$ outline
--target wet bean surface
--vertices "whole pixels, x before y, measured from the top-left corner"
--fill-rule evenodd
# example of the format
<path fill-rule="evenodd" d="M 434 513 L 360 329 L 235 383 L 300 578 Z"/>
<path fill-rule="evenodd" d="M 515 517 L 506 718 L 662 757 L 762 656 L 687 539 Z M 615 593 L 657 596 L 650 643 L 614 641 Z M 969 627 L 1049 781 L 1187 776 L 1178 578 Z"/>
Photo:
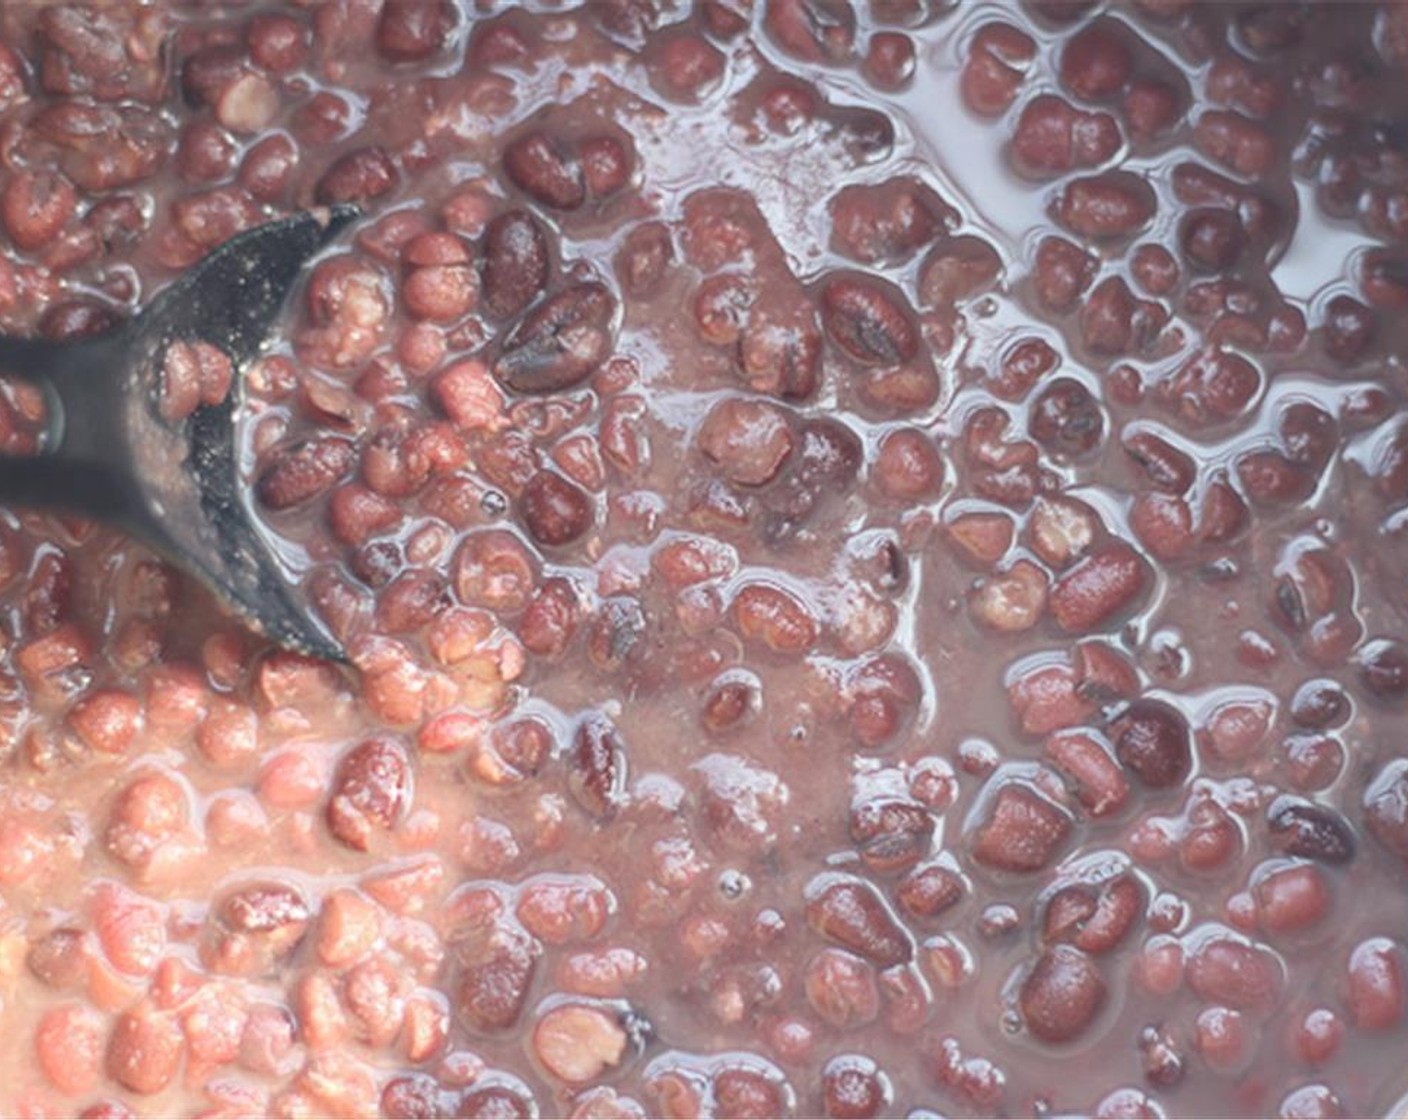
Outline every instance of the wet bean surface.
<path fill-rule="evenodd" d="M 268 647 L 168 565 L 107 529 L 34 511 L 0 509 L 0 1113 L 22 1115 L 389 1116 L 1384 1115 L 1407 1090 L 1408 735 L 1408 9 L 1396 4 L 939 4 L 921 0 L 619 0 L 485 12 L 446 0 L 331 0 L 317 5 L 6 5 L 0 8 L 0 326 L 8 333 L 74 337 L 128 318 L 177 273 L 242 228 L 314 205 L 354 201 L 364 217 L 312 267 L 268 353 L 247 371 L 240 439 L 257 510 L 352 664 L 336 667 Z M 167 354 L 162 416 L 173 424 L 229 392 L 228 361 L 193 348 Z M 0 451 L 32 453 L 43 402 L 12 381 L 0 385 Z"/>

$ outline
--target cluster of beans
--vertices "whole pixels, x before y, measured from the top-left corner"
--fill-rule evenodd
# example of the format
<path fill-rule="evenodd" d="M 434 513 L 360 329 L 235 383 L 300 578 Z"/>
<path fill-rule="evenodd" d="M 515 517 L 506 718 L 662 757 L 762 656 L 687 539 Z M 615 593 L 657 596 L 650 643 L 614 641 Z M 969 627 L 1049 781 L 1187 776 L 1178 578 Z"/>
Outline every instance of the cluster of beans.
<path fill-rule="evenodd" d="M 70 4 L 0 10 L 0 327 L 62 339 L 128 318 L 160 284 L 239 230 L 306 206 L 355 202 L 365 217 L 310 270 L 279 343 L 248 372 L 246 441 L 257 508 L 303 563 L 302 589 L 349 650 L 350 670 L 266 647 L 165 564 L 86 522 L 7 511 L 1 525 L 0 984 L 38 1062 L 0 1063 L 1 1107 L 28 1114 L 759 1116 L 1084 1110 L 1104 1117 L 1199 1112 L 1329 1116 L 1389 1107 L 1408 1010 L 1401 879 L 1408 856 L 1404 508 L 1408 503 L 1403 308 L 1408 302 L 1403 7 L 1205 6 L 1153 0 L 1105 13 L 1080 0 L 942 11 L 918 0 L 705 0 L 679 11 L 633 0 L 475 16 L 447 0 L 335 0 L 249 14 Z M 994 230 L 942 172 L 986 144 L 1045 210 L 1039 230 Z M 1308 201 L 1365 243 L 1308 305 L 1277 288 Z M 161 411 L 173 423 L 229 393 L 229 361 L 195 345 L 166 354 Z M 43 404 L 13 383 L 0 391 L 0 451 L 32 452 Z M 937 169 L 914 155 L 941 88 L 952 98 L 934 136 Z"/>

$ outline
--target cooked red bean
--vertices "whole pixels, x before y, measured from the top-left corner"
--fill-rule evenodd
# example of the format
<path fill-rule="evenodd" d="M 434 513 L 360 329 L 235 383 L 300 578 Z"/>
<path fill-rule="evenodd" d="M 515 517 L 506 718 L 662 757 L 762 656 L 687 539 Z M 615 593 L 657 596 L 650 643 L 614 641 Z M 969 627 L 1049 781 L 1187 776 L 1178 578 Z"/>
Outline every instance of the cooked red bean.
<path fill-rule="evenodd" d="M 412 800 L 412 780 L 409 761 L 403 748 L 391 740 L 371 740 L 357 746 L 343 758 L 333 779 L 332 794 L 327 806 L 328 825 L 334 836 L 349 847 L 366 851 L 376 834 L 394 828 Z"/>
<path fill-rule="evenodd" d="M 987 867 L 1006 872 L 1034 872 L 1048 866 L 1056 852 L 1065 844 L 1071 829 L 1070 819 L 1063 811 L 1032 789 L 1016 784 L 1005 784 L 995 794 L 986 818 L 974 835 L 973 858 Z"/>
<path fill-rule="evenodd" d="M 806 910 L 808 923 L 819 933 L 881 967 L 900 964 L 913 956 L 913 946 L 873 887 L 858 881 L 842 879 L 828 883 L 823 881 L 812 885 Z"/>
<path fill-rule="evenodd" d="M 1030 1032 L 1043 1042 L 1062 1043 L 1071 1041 L 1083 1034 L 1103 1006 L 1106 995 L 1106 986 L 1096 967 L 1085 954 L 1069 946 L 1057 945 L 1044 952 L 1021 985 L 1020 1004 L 1023 1021 Z"/>
<path fill-rule="evenodd" d="M 1157 790 L 1180 784 L 1191 769 L 1191 750 L 1188 722 L 1171 706 L 1155 700 L 1142 699 L 1134 702 L 1114 721 L 1111 730 L 1117 757 L 1144 785 Z"/>
<path fill-rule="evenodd" d="M 1142 592 L 1146 580 L 1144 564 L 1132 548 L 1121 542 L 1111 542 L 1097 548 L 1053 584 L 1051 591 L 1051 613 L 1063 630 L 1077 634 L 1090 632 L 1125 611 Z"/>
<path fill-rule="evenodd" d="M 613 298 L 600 284 L 586 283 L 567 288 L 546 300 L 526 316 L 507 337 L 493 372 L 508 388 L 521 393 L 546 393 L 569 388 L 589 377 L 606 358 L 612 345 L 611 322 L 615 310 Z"/>

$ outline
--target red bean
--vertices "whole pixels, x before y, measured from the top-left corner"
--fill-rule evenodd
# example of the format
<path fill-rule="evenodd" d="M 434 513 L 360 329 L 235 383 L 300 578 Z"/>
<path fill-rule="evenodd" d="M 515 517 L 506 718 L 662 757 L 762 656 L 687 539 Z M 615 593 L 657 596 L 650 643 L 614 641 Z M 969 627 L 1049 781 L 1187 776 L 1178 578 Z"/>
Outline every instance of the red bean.
<path fill-rule="evenodd" d="M 776 652 L 798 654 L 808 651 L 816 641 L 817 625 L 804 605 L 788 591 L 768 584 L 750 583 L 741 588 L 734 598 L 733 613 L 736 625 L 744 638 L 757 640 Z"/>
<path fill-rule="evenodd" d="M 1123 808 L 1129 796 L 1129 786 L 1107 744 L 1093 732 L 1076 729 L 1057 732 L 1046 739 L 1044 750 L 1053 767 L 1071 783 L 1076 797 L 1091 816 L 1097 818 L 1118 814 Z"/>
<path fill-rule="evenodd" d="M 353 150 L 342 156 L 331 165 L 319 180 L 315 192 L 318 201 L 326 204 L 368 202 L 388 193 L 397 185 L 398 173 L 387 154 L 379 147 L 372 146 Z"/>
<path fill-rule="evenodd" d="M 1316 1008 L 1307 1013 L 1301 1021 L 1295 1025 L 1293 1033 L 1293 1044 L 1298 1057 L 1305 1063 L 1318 1065 L 1330 1060 L 1339 1048 L 1344 1036 L 1344 1026 L 1334 1012 L 1324 1008 Z"/>
<path fill-rule="evenodd" d="M 1361 942 L 1351 951 L 1348 961 L 1345 1000 L 1352 1021 L 1359 1030 L 1370 1032 L 1387 1031 L 1398 1025 L 1404 1017 L 1405 1003 L 1405 983 L 1402 953 L 1394 942 L 1384 937 L 1374 937 Z"/>
<path fill-rule="evenodd" d="M 1089 100 L 1103 100 L 1112 97 L 1120 91 L 1129 79 L 1133 66 L 1132 58 L 1124 35 L 1118 30 L 1123 25 L 1111 20 L 1102 20 L 1086 26 L 1067 42 L 1060 56 L 1059 74 L 1062 84 L 1077 96 Z"/>
<path fill-rule="evenodd" d="M 520 137 L 505 148 L 503 156 L 504 168 L 514 185 L 544 205 L 561 210 L 574 210 L 581 207 L 586 200 L 587 188 L 581 165 L 573 155 L 569 154 L 561 142 L 540 131 L 534 131 Z"/>
<path fill-rule="evenodd" d="M 1208 110 L 1203 113 L 1194 128 L 1193 139 L 1196 146 L 1211 158 L 1241 176 L 1254 180 L 1266 174 L 1275 158 L 1276 146 L 1273 136 L 1262 126 L 1236 113 L 1223 110 Z"/>
<path fill-rule="evenodd" d="M 898 32 L 881 31 L 870 35 L 862 70 L 873 85 L 883 90 L 891 91 L 901 89 L 910 82 L 915 68 L 915 47 L 910 37 Z"/>
<path fill-rule="evenodd" d="M 947 307 L 971 298 L 992 285 L 1002 272 L 1002 262 L 996 251 L 987 241 L 972 235 L 962 235 L 946 241 L 931 252 L 921 267 L 918 286 L 920 301 L 927 306 Z"/>
<path fill-rule="evenodd" d="M 1191 419 L 1200 422 L 1220 422 L 1237 416 L 1245 410 L 1260 389 L 1261 378 L 1255 367 L 1243 357 L 1223 350 L 1210 350 L 1196 354 L 1181 366 L 1169 380 L 1160 386 L 1160 395 Z"/>
<path fill-rule="evenodd" d="M 284 510 L 308 501 L 324 493 L 342 478 L 355 462 L 355 451 L 348 441 L 335 437 L 317 437 L 286 449 L 260 477 L 256 487 L 257 496 L 264 505 L 273 510 Z"/>
<path fill-rule="evenodd" d="M 1408 696 L 1408 646 L 1394 638 L 1371 640 L 1361 648 L 1359 655 L 1359 678 L 1366 690 L 1375 700 L 1388 703 L 1401 701 Z"/>
<path fill-rule="evenodd" d="M 1041 735 L 1082 722 L 1096 711 L 1094 702 L 1077 690 L 1078 677 L 1070 665 L 1038 665 L 1020 674 L 1010 682 L 1008 690 L 1009 700 L 1024 733 L 1031 735 Z"/>
<path fill-rule="evenodd" d="M 520 1017 L 536 967 L 536 959 L 530 939 L 523 935 L 514 936 L 506 934 L 465 945 L 466 958 L 460 971 L 455 1001 L 456 1014 L 465 1024 L 475 1031 L 500 1033 L 511 1029 Z"/>
<path fill-rule="evenodd" d="M 889 497 L 909 501 L 935 496 L 942 485 L 944 472 L 942 460 L 932 439 L 916 428 L 892 429 L 881 439 L 872 469 L 872 475 L 882 491 Z"/>
<path fill-rule="evenodd" d="M 1033 271 L 1033 284 L 1039 301 L 1044 308 L 1053 313 L 1062 314 L 1073 309 L 1080 297 L 1091 284 L 1097 268 L 1096 259 L 1074 244 L 1059 237 L 1047 236 L 1038 244 Z"/>
<path fill-rule="evenodd" d="M 820 876 L 810 885 L 806 910 L 808 924 L 817 932 L 882 968 L 906 962 L 913 957 L 913 944 L 872 886 L 859 880 Z"/>
<path fill-rule="evenodd" d="M 1351 296 L 1340 294 L 1331 298 L 1325 306 L 1322 327 L 1322 343 L 1328 355 L 1342 365 L 1353 365 L 1362 359 L 1374 344 L 1378 333 L 1378 318 L 1373 310 Z"/>
<path fill-rule="evenodd" d="M 247 34 L 251 60 L 264 69 L 274 73 L 281 73 L 297 69 L 306 58 L 308 47 L 307 29 L 296 18 L 279 13 L 258 13 L 251 18 Z"/>
<path fill-rule="evenodd" d="M 588 495 L 561 475 L 551 471 L 540 471 L 529 480 L 520 498 L 520 508 L 524 523 L 529 533 L 537 543 L 551 548 L 573 543 L 592 527 L 594 515 L 592 503 Z"/>
<path fill-rule="evenodd" d="M 1121 147 L 1122 140 L 1117 123 L 1108 113 L 1079 111 L 1061 98 L 1049 94 L 1035 97 L 1025 105 L 1013 132 L 1012 153 L 1017 167 L 1023 174 L 1035 178 L 1053 177 L 1075 169 L 1088 169 L 1104 163 L 1113 157 Z"/>
<path fill-rule="evenodd" d="M 1141 699 L 1128 706 L 1111 726 L 1117 758 L 1149 789 L 1163 789 L 1181 784 L 1190 771 L 1192 762 L 1187 721 L 1171 706 L 1155 700 Z"/>
<path fill-rule="evenodd" d="M 864 264 L 900 263 L 936 239 L 955 218 L 954 211 L 929 188 L 912 178 L 900 177 L 873 185 L 849 185 L 839 190 L 829 203 L 832 245 L 839 253 Z"/>
<path fill-rule="evenodd" d="M 599 713 L 593 713 L 578 726 L 570 759 L 569 786 L 574 796 L 587 811 L 598 818 L 610 817 L 624 799 L 627 756 L 624 741 L 611 721 Z"/>
<path fill-rule="evenodd" d="M 1219 1002 L 1233 1009 L 1264 1012 L 1273 1006 L 1280 992 L 1283 980 L 1282 967 L 1278 959 L 1267 950 L 1230 935 L 1213 932 L 1200 941 L 1190 955 L 1186 967 L 1186 977 L 1189 987 L 1202 999 Z"/>
<path fill-rule="evenodd" d="M 10 178 L 0 198 L 0 215 L 6 232 L 17 247 L 26 251 L 34 251 L 52 241 L 67 224 L 75 212 L 77 197 L 73 186 L 65 176 L 57 172 L 46 173 L 22 170 Z"/>
<path fill-rule="evenodd" d="M 420 62 L 434 56 L 448 41 L 456 22 L 455 7 L 449 0 L 388 0 L 378 19 L 375 37 L 376 48 L 383 57 L 393 62 Z"/>
<path fill-rule="evenodd" d="M 1044 869 L 1067 840 L 1071 830 L 1071 821 L 1065 813 L 1035 791 L 1019 785 L 1008 783 L 1000 787 L 994 796 L 983 823 L 974 834 L 972 851 L 973 859 L 989 868 L 1005 872 L 1028 873 Z"/>
<path fill-rule="evenodd" d="M 1022 984 L 1019 1000 L 1023 1021 L 1030 1032 L 1044 1042 L 1055 1044 L 1070 1042 L 1080 1037 L 1089 1027 L 1105 1003 L 1106 985 L 1098 970 L 1085 954 L 1069 946 L 1056 944 L 1043 953 Z"/>
<path fill-rule="evenodd" d="M 1312 864 L 1302 864 L 1276 869 L 1254 883 L 1253 890 L 1258 919 L 1265 932 L 1275 935 L 1302 930 L 1318 923 L 1330 909 L 1332 898 L 1323 874 Z"/>
<path fill-rule="evenodd" d="M 404 748 L 390 739 L 373 739 L 359 745 L 345 755 L 338 767 L 326 811 L 328 826 L 333 835 L 345 845 L 364 852 L 372 846 L 375 835 L 393 830 L 405 814 L 413 796 L 411 767 Z"/>
<path fill-rule="evenodd" d="M 972 40 L 960 79 L 960 91 L 966 105 L 975 112 L 988 116 L 998 116 L 1011 105 L 1024 81 L 1026 71 L 1035 58 L 1036 44 L 1030 36 L 1007 23 L 995 22 L 981 27 Z"/>
<path fill-rule="evenodd" d="M 831 280 L 823 289 L 820 302 L 822 323 L 832 340 L 849 356 L 858 362 L 869 365 L 895 365 L 912 361 L 918 352 L 918 336 L 901 296 L 884 288 L 877 282 L 848 277 Z"/>
<path fill-rule="evenodd" d="M 853 49 L 855 33 L 855 15 L 848 0 L 767 0 L 765 5 L 764 28 L 783 50 L 804 62 L 841 62 L 849 57 Z"/>
<path fill-rule="evenodd" d="M 807 964 L 804 975 L 804 986 L 808 1002 L 814 1011 L 826 1022 L 839 1029 L 867 1024 L 874 1021 L 879 1014 L 880 999 L 874 967 L 862 959 L 842 950 L 828 948 L 820 951 Z"/>
<path fill-rule="evenodd" d="M 935 917 L 960 902 L 966 893 L 962 879 L 955 873 L 936 864 L 914 869 L 901 880 L 897 890 L 897 899 L 902 911 L 915 918 L 926 919 Z"/>
<path fill-rule="evenodd" d="M 544 301 L 516 326 L 502 346 L 500 356 L 493 368 L 495 375 L 512 390 L 522 393 L 557 392 L 574 386 L 589 377 L 607 357 L 613 344 L 611 324 L 615 311 L 615 301 L 603 286 L 593 283 L 583 283 L 567 288 Z"/>
<path fill-rule="evenodd" d="M 154 1094 L 166 1088 L 175 1077 L 182 1059 L 184 1040 L 179 1026 L 166 1014 L 142 1006 L 118 1016 L 108 1043 L 106 1061 L 107 1074 L 116 1082 L 133 1093 Z"/>
<path fill-rule="evenodd" d="M 1332 1120 L 1345 1115 L 1343 1106 L 1334 1092 L 1324 1085 L 1310 1084 L 1299 1087 L 1287 1094 L 1278 1107 L 1277 1115 L 1285 1120 Z"/>
<path fill-rule="evenodd" d="M 1026 560 L 1017 560 L 1007 571 L 997 573 L 985 581 L 969 602 L 974 618 L 983 625 L 1000 632 L 1018 632 L 1030 629 L 1040 620 L 1048 602 L 1048 577 L 1038 566 Z"/>
<path fill-rule="evenodd" d="M 1119 540 L 1098 547 L 1054 583 L 1051 590 L 1050 605 L 1052 615 L 1064 631 L 1076 634 L 1088 633 L 1125 612 L 1143 592 L 1146 580 L 1144 564 L 1132 548 Z"/>
<path fill-rule="evenodd" d="M 1076 178 L 1068 182 L 1054 208 L 1053 215 L 1068 229 L 1081 236 L 1096 240 L 1120 239 L 1130 237 L 1149 222 L 1156 210 L 1156 200 L 1147 182 L 1130 172 L 1112 171 L 1093 177 Z"/>
<path fill-rule="evenodd" d="M 35 1032 L 34 1045 L 39 1067 L 52 1086 L 60 1092 L 72 1096 L 86 1095 L 96 1089 L 103 1072 L 103 1056 L 107 1030 L 106 1018 L 96 1009 L 84 1003 L 59 1003 L 45 1010 Z"/>
<path fill-rule="evenodd" d="M 884 1114 L 892 1099 L 892 1091 L 889 1080 L 869 1057 L 841 1053 L 829 1059 L 822 1071 L 821 1093 L 825 1115 L 832 1120 L 867 1120 Z"/>
<path fill-rule="evenodd" d="M 772 480 L 782 468 L 794 446 L 793 425 L 787 412 L 768 402 L 731 397 L 714 406 L 705 419 L 698 435 L 699 445 L 706 458 L 719 467 L 723 477 L 739 485 L 760 486 Z"/>

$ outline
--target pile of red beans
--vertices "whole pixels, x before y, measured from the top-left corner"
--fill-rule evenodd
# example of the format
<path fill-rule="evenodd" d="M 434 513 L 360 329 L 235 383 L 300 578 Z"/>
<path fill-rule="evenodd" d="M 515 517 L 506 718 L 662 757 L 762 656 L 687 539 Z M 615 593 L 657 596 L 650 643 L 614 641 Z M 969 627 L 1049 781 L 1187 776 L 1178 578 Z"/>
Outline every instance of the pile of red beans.
<path fill-rule="evenodd" d="M 943 4 L 926 0 L 591 0 L 486 13 L 445 0 L 325 0 L 277 5 L 8 4 L 0 8 L 0 330 L 65 339 L 108 329 L 239 229 L 322 204 L 355 203 L 364 216 L 311 267 L 268 354 L 242 372 L 243 444 L 256 506 L 352 664 L 334 665 L 270 647 L 162 560 L 105 528 L 40 511 L 0 510 L 0 1113 L 27 1116 L 431 1116 L 1384 1115 L 1408 1089 L 1408 368 L 1408 9 L 1400 4 Z M 193 346 L 167 356 L 163 410 L 173 424 L 228 393 L 235 373 L 220 354 Z M 0 452 L 32 453 L 42 402 L 12 381 L 0 385 Z"/>

